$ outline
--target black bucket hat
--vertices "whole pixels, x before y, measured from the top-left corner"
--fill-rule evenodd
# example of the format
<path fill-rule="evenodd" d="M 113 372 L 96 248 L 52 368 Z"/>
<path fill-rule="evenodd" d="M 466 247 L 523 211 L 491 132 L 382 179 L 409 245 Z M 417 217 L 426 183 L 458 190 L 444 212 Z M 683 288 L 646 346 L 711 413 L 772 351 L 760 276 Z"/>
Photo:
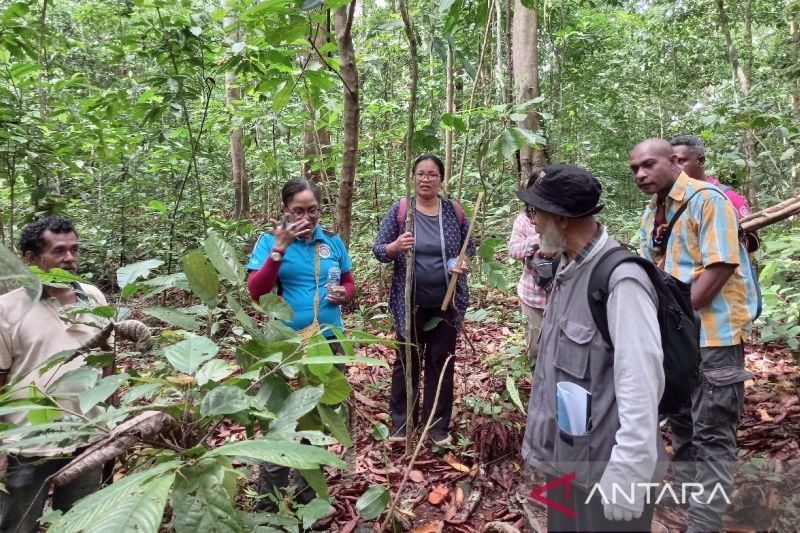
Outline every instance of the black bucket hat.
<path fill-rule="evenodd" d="M 542 168 L 538 178 L 532 187 L 515 192 L 519 199 L 539 210 L 550 213 L 571 218 L 580 218 L 596 214 L 605 206 L 598 204 L 602 190 L 601 185 L 597 179 L 585 169 L 571 165 L 551 165 Z"/>

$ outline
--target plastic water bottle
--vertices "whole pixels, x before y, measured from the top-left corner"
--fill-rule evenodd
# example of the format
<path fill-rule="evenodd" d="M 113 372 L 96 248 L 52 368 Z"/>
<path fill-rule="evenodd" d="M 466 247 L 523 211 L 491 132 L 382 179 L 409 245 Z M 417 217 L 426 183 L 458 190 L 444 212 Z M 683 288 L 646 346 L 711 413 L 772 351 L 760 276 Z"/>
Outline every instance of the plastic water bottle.
<path fill-rule="evenodd" d="M 337 266 L 333 266 L 329 268 L 328 273 L 326 286 L 328 287 L 340 285 L 341 277 L 341 269 Z"/>

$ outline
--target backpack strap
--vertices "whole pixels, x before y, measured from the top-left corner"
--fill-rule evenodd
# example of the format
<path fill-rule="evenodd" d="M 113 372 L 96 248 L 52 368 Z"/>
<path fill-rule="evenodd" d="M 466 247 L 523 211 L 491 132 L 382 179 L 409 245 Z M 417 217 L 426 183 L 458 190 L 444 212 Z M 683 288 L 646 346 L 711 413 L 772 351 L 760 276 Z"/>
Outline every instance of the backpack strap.
<path fill-rule="evenodd" d="M 594 321 L 606 343 L 613 349 L 613 343 L 610 337 L 607 314 L 607 305 L 609 294 L 609 284 L 610 278 L 615 269 L 623 262 L 633 262 L 642 266 L 651 282 L 655 285 L 654 277 L 651 272 L 657 267 L 646 259 L 632 253 L 624 246 L 618 246 L 607 251 L 601 256 L 593 268 L 589 280 L 587 293 L 590 310 Z M 658 287 L 654 286 L 657 295 L 659 293 Z M 658 311 L 658 303 L 656 306 Z"/>
<path fill-rule="evenodd" d="M 402 231 L 405 223 L 408 211 L 408 199 L 404 197 L 398 201 L 398 210 L 396 216 L 396 220 L 398 231 Z M 464 224 L 466 221 L 466 216 L 460 204 L 453 200 L 443 199 L 451 203 L 455 211 L 460 224 Z"/>
<path fill-rule="evenodd" d="M 705 187 L 697 190 L 683 203 L 670 220 L 670 221 L 663 236 L 663 246 L 666 248 L 673 229 L 680 216 L 685 212 L 688 207 L 691 200 L 700 193 L 705 190 L 715 191 L 723 195 L 723 196 L 727 202 L 728 200 L 727 196 L 720 190 L 717 188 Z"/>
<path fill-rule="evenodd" d="M 460 224 L 464 224 L 466 220 L 466 217 L 464 212 L 463 209 L 459 203 L 453 200 L 449 200 L 453 206 L 453 207 L 456 212 L 458 220 Z"/>
<path fill-rule="evenodd" d="M 399 232 L 402 232 L 403 227 L 404 227 L 408 211 L 408 200 L 405 196 L 399 200 L 398 210 L 396 216 L 396 222 Z"/>

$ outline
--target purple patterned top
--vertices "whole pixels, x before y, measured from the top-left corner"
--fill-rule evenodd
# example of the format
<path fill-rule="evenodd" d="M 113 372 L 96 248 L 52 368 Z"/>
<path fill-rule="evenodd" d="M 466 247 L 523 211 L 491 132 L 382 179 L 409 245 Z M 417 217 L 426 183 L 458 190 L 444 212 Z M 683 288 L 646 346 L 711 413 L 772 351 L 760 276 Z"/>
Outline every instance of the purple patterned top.
<path fill-rule="evenodd" d="M 393 259 L 389 258 L 386 251 L 387 245 L 397 239 L 401 233 L 405 231 L 405 221 L 402 230 L 398 226 L 396 218 L 399 207 L 399 202 L 395 202 L 383 218 L 373 246 L 373 253 L 380 262 L 387 263 L 394 262 L 394 267 L 389 298 L 389 309 L 394 318 L 395 328 L 398 333 L 402 334 L 405 328 L 405 313 L 404 292 L 406 269 L 406 258 L 404 253 Z M 468 231 L 468 222 L 461 223 L 450 199 L 442 198 L 442 218 L 446 257 L 457 257 Z M 469 297 L 467 280 L 465 276 L 459 276 L 456 288 L 455 303 L 459 321 L 463 318 L 467 308 Z M 475 244 L 471 238 L 467 248 L 467 255 L 471 257 L 475 256 Z"/>

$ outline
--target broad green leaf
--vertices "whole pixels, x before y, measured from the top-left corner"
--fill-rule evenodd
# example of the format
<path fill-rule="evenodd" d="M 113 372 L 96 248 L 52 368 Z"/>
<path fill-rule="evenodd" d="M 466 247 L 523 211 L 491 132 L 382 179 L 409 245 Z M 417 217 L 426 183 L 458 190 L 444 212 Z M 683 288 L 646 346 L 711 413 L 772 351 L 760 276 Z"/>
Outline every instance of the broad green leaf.
<path fill-rule="evenodd" d="M 196 377 L 198 385 L 202 386 L 210 381 L 214 381 L 218 382 L 232 374 L 235 369 L 234 365 L 232 365 L 220 359 L 212 359 L 202 366 L 197 373 Z"/>
<path fill-rule="evenodd" d="M 235 481 L 230 470 L 230 462 L 224 457 L 203 457 L 195 464 L 180 469 L 170 500 L 173 508 L 173 525 L 177 533 L 213 532 L 226 533 L 247 531 L 240 522 L 240 513 L 234 504 Z"/>
<path fill-rule="evenodd" d="M 519 392 L 516 385 L 515 381 L 511 375 L 507 375 L 506 380 L 506 388 L 511 398 L 514 403 L 520 410 L 524 414 L 526 414 L 526 411 L 522 403 Z"/>
<path fill-rule="evenodd" d="M 330 496 L 325 475 L 321 468 L 315 468 L 311 469 L 301 469 L 297 470 L 316 493 L 318 497 L 328 502 L 330 501 Z"/>
<path fill-rule="evenodd" d="M 238 284 L 244 281 L 244 271 L 238 258 L 234 247 L 219 237 L 216 233 L 211 232 L 204 242 L 204 249 L 209 260 L 220 276 L 234 284 Z"/>
<path fill-rule="evenodd" d="M 317 410 L 320 415 L 322 423 L 329 429 L 331 433 L 343 446 L 350 447 L 353 445 L 349 431 L 345 422 L 340 415 L 327 405 L 319 404 L 317 406 Z"/>
<path fill-rule="evenodd" d="M 322 464 L 339 468 L 345 468 L 347 464 L 335 455 L 325 450 L 313 446 L 290 442 L 261 439 L 253 439 L 227 444 L 208 452 L 204 457 L 224 456 L 246 458 L 260 461 L 264 461 L 292 468 L 305 469 L 315 468 Z"/>
<path fill-rule="evenodd" d="M 120 374 L 106 377 L 100 380 L 98 384 L 92 388 L 84 392 L 79 395 L 79 406 L 82 413 L 85 414 L 96 405 L 105 400 L 123 384 L 128 380 L 128 374 Z"/>
<path fill-rule="evenodd" d="M 53 523 L 48 530 L 51 533 L 158 533 L 161 522 L 168 492 L 175 479 L 175 470 L 181 463 L 177 461 L 171 461 L 147 469 L 141 472 L 131 473 L 100 490 L 81 499 L 64 515 L 51 515 L 44 517 Z"/>
<path fill-rule="evenodd" d="M 372 435 L 375 440 L 379 442 L 385 441 L 389 435 L 389 428 L 384 424 L 380 422 L 374 422 L 372 430 Z"/>
<path fill-rule="evenodd" d="M 328 340 L 320 333 L 310 337 L 306 352 L 306 358 L 310 359 L 318 357 L 330 357 L 334 355 Z M 308 369 L 316 376 L 321 378 L 330 372 L 333 367 L 332 363 L 312 364 L 308 362 Z"/>
<path fill-rule="evenodd" d="M 30 266 L 30 270 L 40 279 L 42 283 L 50 285 L 56 285 L 69 284 L 77 282 L 83 282 L 82 278 L 66 270 L 59 268 L 53 268 L 46 272 L 35 266 Z"/>
<path fill-rule="evenodd" d="M 164 386 L 160 383 L 146 383 L 132 387 L 121 396 L 121 402 L 123 406 L 131 403 L 138 399 L 148 397 L 160 390 Z"/>
<path fill-rule="evenodd" d="M 361 496 L 356 503 L 356 507 L 359 512 L 360 517 L 365 520 L 375 520 L 383 513 L 390 500 L 390 494 L 384 485 L 372 485 Z"/>
<path fill-rule="evenodd" d="M 129 284 L 139 279 L 148 277 L 153 269 L 157 268 L 164 264 L 163 261 L 156 259 L 150 259 L 121 267 L 116 271 L 117 282 L 120 288 L 123 289 Z"/>
<path fill-rule="evenodd" d="M 318 520 L 333 511 L 333 508 L 330 503 L 321 498 L 316 498 L 301 509 L 299 513 L 302 518 L 304 529 L 309 529 Z"/>
<path fill-rule="evenodd" d="M 23 401 L 19 403 L 14 402 L 0 407 L 0 416 L 25 411 L 32 411 L 52 409 L 53 405 L 42 405 L 26 401 Z"/>
<path fill-rule="evenodd" d="M 284 403 L 276 414 L 276 418 L 270 425 L 270 429 L 266 437 L 277 440 L 282 438 L 287 440 L 292 438 L 297 422 L 301 417 L 314 409 L 322 398 L 324 393 L 323 387 L 317 387 L 307 386 L 299 390 L 294 391 Z"/>
<path fill-rule="evenodd" d="M 288 321 L 292 319 L 294 315 L 293 311 L 288 303 L 274 293 L 267 293 L 260 298 L 259 302 L 259 306 L 264 313 L 271 316 L 276 319 Z"/>
<path fill-rule="evenodd" d="M 250 404 L 249 399 L 243 390 L 237 387 L 226 385 L 222 385 L 211 390 L 202 400 L 200 406 L 200 412 L 201 416 L 208 416 L 228 414 L 232 414 L 247 409 Z"/>
<path fill-rule="evenodd" d="M 272 412 L 277 413 L 281 408 L 290 394 L 290 390 L 286 381 L 276 376 L 266 376 L 263 380 L 259 389 L 256 395 L 256 401 L 262 408 Z"/>
<path fill-rule="evenodd" d="M 244 328 L 246 332 L 255 337 L 255 336 L 259 335 L 259 329 L 257 324 L 250 316 L 246 314 L 244 310 L 237 300 L 230 294 L 226 294 L 226 299 L 229 307 L 234 313 L 238 321 Z"/>
<path fill-rule="evenodd" d="M 99 378 L 98 370 L 94 368 L 81 367 L 65 373 L 47 387 L 47 392 L 58 397 L 58 393 L 69 392 L 82 392 L 96 385 Z"/>
<path fill-rule="evenodd" d="M 175 369 L 186 374 L 192 374 L 198 369 L 201 364 L 215 356 L 219 350 L 217 344 L 209 338 L 201 336 L 194 336 L 165 348 L 164 353 L 166 357 Z"/>
<path fill-rule="evenodd" d="M 337 369 L 334 369 L 323 378 L 324 393 L 320 401 L 324 404 L 331 405 L 343 402 L 347 399 L 352 391 L 352 389 L 343 373 Z"/>
<path fill-rule="evenodd" d="M 152 307 L 142 310 L 146 315 L 151 316 L 168 324 L 188 331 L 196 331 L 201 325 L 199 321 L 193 316 L 179 309 L 163 307 Z"/>
<path fill-rule="evenodd" d="M 216 271 L 210 262 L 199 251 L 194 251 L 185 256 L 183 262 L 184 270 L 190 288 L 210 310 L 217 306 L 219 291 L 219 277 Z"/>
<path fill-rule="evenodd" d="M 443 317 L 433 317 L 427 321 L 423 326 L 423 331 L 430 331 L 436 328 L 438 325 L 443 319 Z"/>
<path fill-rule="evenodd" d="M 51 423 L 61 415 L 61 410 L 54 408 L 53 409 L 37 410 L 31 410 L 26 413 L 26 418 L 31 425 L 42 425 Z M 46 397 L 36 386 L 32 385 L 28 387 L 28 397 L 32 400 L 42 400 Z"/>
<path fill-rule="evenodd" d="M 317 430 L 305 430 L 301 431 L 297 431 L 295 434 L 296 439 L 300 439 L 302 441 L 315 446 L 328 446 L 338 444 L 338 440 L 332 436 Z"/>
<path fill-rule="evenodd" d="M 288 103 L 291 97 L 294 85 L 293 83 L 286 83 L 283 88 L 273 95 L 273 99 L 271 108 L 274 113 L 276 113 L 283 109 Z"/>

